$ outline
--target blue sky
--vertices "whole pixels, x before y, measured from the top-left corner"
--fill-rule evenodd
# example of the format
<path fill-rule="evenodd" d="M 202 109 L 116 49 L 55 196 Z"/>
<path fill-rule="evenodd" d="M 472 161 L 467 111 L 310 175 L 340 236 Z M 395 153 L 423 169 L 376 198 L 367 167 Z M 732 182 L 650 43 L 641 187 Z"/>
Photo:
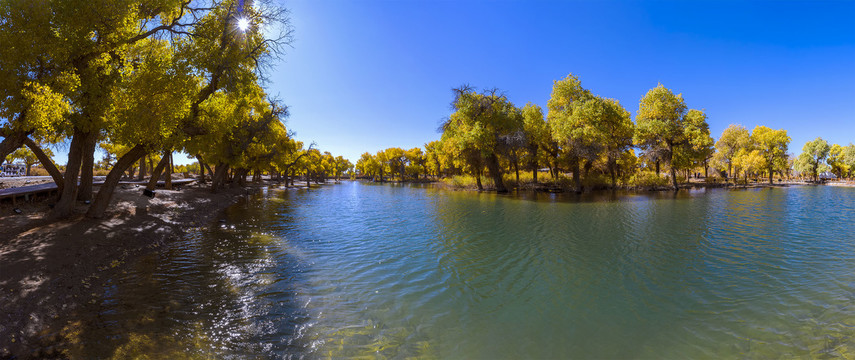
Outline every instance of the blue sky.
<path fill-rule="evenodd" d="M 855 143 L 855 1 L 770 2 L 714 1 L 710 2 L 496 1 L 366 1 L 294 0 L 283 2 L 290 10 L 297 40 L 270 73 L 269 93 L 278 94 L 291 109 L 287 125 L 304 142 L 316 141 L 320 149 L 355 160 L 365 151 L 373 152 L 389 147 L 411 148 L 439 138 L 437 125 L 450 114 L 451 88 L 465 83 L 481 88 L 501 88 L 518 107 L 530 101 L 545 107 L 554 81 L 572 73 L 597 95 L 618 99 L 634 116 L 641 96 L 660 82 L 685 97 L 688 107 L 706 110 L 714 139 L 732 122 L 751 128 L 757 125 L 786 129 L 793 140 L 789 151 L 799 154 L 804 143 L 817 137 L 839 144 Z"/>

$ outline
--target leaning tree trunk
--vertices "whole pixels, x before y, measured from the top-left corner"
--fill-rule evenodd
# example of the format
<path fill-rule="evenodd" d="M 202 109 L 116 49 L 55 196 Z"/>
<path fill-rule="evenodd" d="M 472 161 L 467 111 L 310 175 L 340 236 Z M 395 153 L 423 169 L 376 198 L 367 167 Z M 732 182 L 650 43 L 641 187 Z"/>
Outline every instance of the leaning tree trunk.
<path fill-rule="evenodd" d="M 86 216 L 90 218 L 102 218 L 110 202 L 116 187 L 121 179 L 122 173 L 136 161 L 145 156 L 146 152 L 144 145 L 137 145 L 120 158 L 108 174 L 103 184 L 100 188 L 96 196 L 94 201 L 87 211 Z"/>
<path fill-rule="evenodd" d="M 214 171 L 213 171 L 208 163 L 204 163 L 204 168 L 206 168 L 211 177 L 211 178 L 213 182 Z M 204 183 L 204 179 L 203 177 L 203 181 Z"/>
<path fill-rule="evenodd" d="M 201 156 L 197 155 L 196 158 L 199 164 L 200 174 L 200 183 L 204 184 L 205 182 L 205 167 L 203 162 L 202 161 Z"/>
<path fill-rule="evenodd" d="M 8 136 L 4 133 L 4 138 L 0 144 L 0 163 L 10 154 L 22 146 L 24 142 L 28 135 L 28 132 L 19 131 L 8 135 Z"/>
<path fill-rule="evenodd" d="M 97 132 L 90 132 L 85 134 L 83 141 L 82 164 L 80 179 L 80 183 L 77 196 L 77 200 L 85 201 L 92 200 L 94 176 L 94 158 L 95 148 L 97 144 Z"/>
<path fill-rule="evenodd" d="M 58 194 L 62 194 L 64 183 L 62 174 L 51 159 L 41 148 L 36 142 L 26 136 L 23 142 L 36 156 L 41 164 L 48 172 L 54 181 L 58 188 Z"/>
<path fill-rule="evenodd" d="M 82 158 L 83 144 L 83 138 L 84 134 L 79 130 L 75 128 L 69 148 L 68 160 L 64 177 L 64 184 L 62 192 L 60 194 L 60 198 L 54 208 L 51 216 L 55 218 L 67 218 L 72 214 L 77 195 L 78 185 L 78 177 L 80 170 Z"/>
<path fill-rule="evenodd" d="M 164 157 L 168 159 L 165 167 L 166 171 L 165 178 L 164 189 L 168 190 L 172 190 L 172 178 L 173 168 L 172 157 L 172 153 L 171 151 Z"/>
<path fill-rule="evenodd" d="M 152 174 L 146 187 L 146 190 L 154 191 L 161 175 L 168 162 L 168 158 L 166 154 L 165 154 L 158 163 L 156 167 L 153 169 Z"/>

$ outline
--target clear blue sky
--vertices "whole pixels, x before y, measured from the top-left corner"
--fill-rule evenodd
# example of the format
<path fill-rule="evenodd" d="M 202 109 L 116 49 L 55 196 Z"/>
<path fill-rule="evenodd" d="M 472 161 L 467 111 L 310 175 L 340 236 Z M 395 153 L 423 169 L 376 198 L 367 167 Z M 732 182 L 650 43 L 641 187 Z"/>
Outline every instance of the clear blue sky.
<path fill-rule="evenodd" d="M 739 123 L 751 129 L 757 125 L 786 129 L 793 140 L 789 151 L 798 154 L 805 142 L 820 136 L 832 143 L 855 143 L 855 1 L 755 2 L 727 1 L 691 2 L 513 1 L 353 1 L 297 0 L 283 3 L 290 9 L 297 39 L 270 75 L 269 92 L 279 95 L 290 108 L 289 128 L 297 132 L 297 138 L 308 143 L 315 140 L 320 148 L 356 161 L 361 153 L 392 147 L 413 148 L 440 137 L 435 128 L 450 114 L 451 88 L 467 83 L 480 88 L 500 87 L 518 107 L 530 101 L 545 107 L 553 81 L 572 73 L 581 78 L 583 86 L 602 96 L 618 99 L 634 116 L 641 96 L 659 82 L 684 96 L 689 107 L 706 110 L 714 139 L 730 124 Z"/>

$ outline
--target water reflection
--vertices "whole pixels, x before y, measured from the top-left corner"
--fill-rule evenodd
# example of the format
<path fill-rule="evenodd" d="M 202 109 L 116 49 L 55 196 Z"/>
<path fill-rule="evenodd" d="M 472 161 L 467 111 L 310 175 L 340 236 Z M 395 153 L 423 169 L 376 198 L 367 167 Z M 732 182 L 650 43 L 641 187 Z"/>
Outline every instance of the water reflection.
<path fill-rule="evenodd" d="M 855 190 L 818 187 L 772 189 L 692 191 L 642 194 L 621 192 L 582 194 L 525 193 L 508 195 L 446 191 L 424 186 L 349 183 L 307 190 L 270 190 L 230 209 L 224 220 L 136 264 L 91 311 L 94 321 L 81 327 L 79 357 L 121 357 L 142 353 L 169 356 L 176 354 L 221 358 L 266 357 L 612 358 L 785 357 L 851 356 L 855 343 L 855 251 L 853 244 Z"/>

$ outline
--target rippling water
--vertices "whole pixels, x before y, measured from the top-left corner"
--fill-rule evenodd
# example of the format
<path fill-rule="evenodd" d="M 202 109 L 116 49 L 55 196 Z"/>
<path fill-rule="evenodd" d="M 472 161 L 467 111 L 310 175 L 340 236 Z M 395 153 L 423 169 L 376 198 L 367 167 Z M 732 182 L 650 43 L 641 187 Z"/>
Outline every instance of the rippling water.
<path fill-rule="evenodd" d="M 168 356 L 175 354 L 240 358 L 250 356 L 310 358 L 344 357 L 535 358 L 769 358 L 855 356 L 855 188 L 811 187 L 639 194 L 618 193 L 578 195 L 532 194 L 504 196 L 485 193 L 441 191 L 427 187 L 346 183 L 309 190 L 270 190 L 229 209 L 223 222 L 199 231 L 132 266 L 96 308 L 96 320 L 83 335 L 87 356 L 125 356 L 140 353 Z"/>

